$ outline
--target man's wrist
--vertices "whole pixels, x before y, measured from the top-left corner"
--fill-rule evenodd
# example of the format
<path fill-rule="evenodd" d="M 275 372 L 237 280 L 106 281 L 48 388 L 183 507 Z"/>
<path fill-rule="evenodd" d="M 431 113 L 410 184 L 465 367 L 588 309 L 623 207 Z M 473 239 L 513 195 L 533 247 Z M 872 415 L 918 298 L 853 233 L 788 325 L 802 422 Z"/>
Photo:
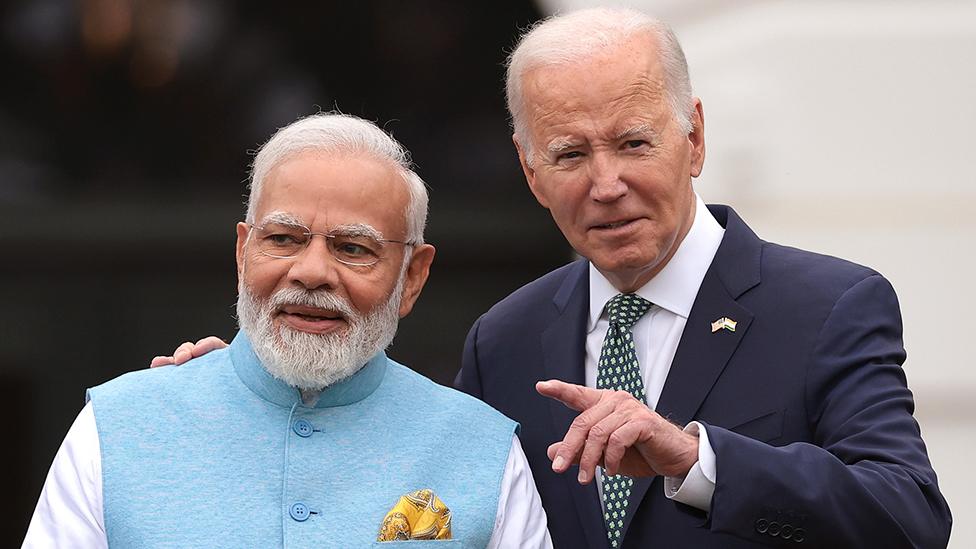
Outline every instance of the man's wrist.
<path fill-rule="evenodd" d="M 697 429 L 690 430 L 686 427 L 684 430 L 680 431 L 676 434 L 679 440 L 676 445 L 680 448 L 676 451 L 677 456 L 673 465 L 664 470 L 658 472 L 667 477 L 684 478 L 699 460 L 699 438 Z"/>
<path fill-rule="evenodd" d="M 666 476 L 664 480 L 665 495 L 669 498 L 707 512 L 710 510 L 711 501 L 715 486 L 715 457 L 714 452 L 708 440 L 707 432 L 699 422 L 693 422 L 684 428 L 684 432 L 695 436 L 698 440 L 698 453 L 696 462 L 685 476 Z"/>

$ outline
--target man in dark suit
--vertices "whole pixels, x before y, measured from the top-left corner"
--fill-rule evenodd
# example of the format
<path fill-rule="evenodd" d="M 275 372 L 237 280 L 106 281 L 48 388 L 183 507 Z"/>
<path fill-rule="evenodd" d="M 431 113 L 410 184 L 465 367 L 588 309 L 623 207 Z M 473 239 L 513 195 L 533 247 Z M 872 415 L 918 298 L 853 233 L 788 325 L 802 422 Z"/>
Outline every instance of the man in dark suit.
<path fill-rule="evenodd" d="M 456 385 L 521 423 L 523 444 L 548 516 L 555 547 L 740 547 L 804 545 L 818 547 L 945 547 L 952 521 L 912 414 L 914 406 L 901 366 L 905 358 L 897 299 L 889 283 L 875 271 L 844 261 L 764 242 L 727 206 L 703 206 L 690 181 L 701 173 L 705 152 L 702 104 L 692 94 L 683 53 L 671 32 L 663 24 L 633 11 L 600 9 L 548 19 L 524 35 L 509 60 L 507 91 L 517 151 L 530 188 L 582 259 L 522 287 L 483 315 L 470 331 Z"/>

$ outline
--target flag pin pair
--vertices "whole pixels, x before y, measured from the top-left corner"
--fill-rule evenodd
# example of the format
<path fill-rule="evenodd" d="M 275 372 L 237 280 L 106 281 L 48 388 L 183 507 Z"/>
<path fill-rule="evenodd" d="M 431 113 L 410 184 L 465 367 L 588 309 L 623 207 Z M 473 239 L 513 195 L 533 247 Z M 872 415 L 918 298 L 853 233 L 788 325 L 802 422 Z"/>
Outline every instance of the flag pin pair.
<path fill-rule="evenodd" d="M 723 329 L 727 330 L 731 332 L 735 332 L 737 322 L 727 317 L 722 317 L 711 323 L 711 332 L 714 333 L 718 331 Z"/>

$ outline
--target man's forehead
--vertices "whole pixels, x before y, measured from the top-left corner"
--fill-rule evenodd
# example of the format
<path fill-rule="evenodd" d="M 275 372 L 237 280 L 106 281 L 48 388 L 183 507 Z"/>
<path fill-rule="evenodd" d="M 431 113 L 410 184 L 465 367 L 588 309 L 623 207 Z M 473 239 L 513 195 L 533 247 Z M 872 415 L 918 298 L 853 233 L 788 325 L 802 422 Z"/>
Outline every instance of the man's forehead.
<path fill-rule="evenodd" d="M 268 174 L 259 190 L 257 200 L 256 221 L 275 212 L 286 212 L 295 218 L 290 221 L 300 221 L 307 225 L 318 222 L 317 218 L 327 217 L 339 220 L 358 218 L 376 221 L 386 218 L 392 223 L 399 223 L 410 197 L 402 174 L 392 163 L 361 154 L 307 151 L 289 157 L 276 165 Z"/>
<path fill-rule="evenodd" d="M 543 73 L 534 74 L 524 92 L 525 106 L 529 115 L 527 121 L 532 133 L 545 145 L 582 132 L 599 132 L 603 138 L 610 138 L 653 128 L 664 123 L 669 116 L 670 108 L 665 88 L 659 78 L 645 71 L 616 70 L 616 74 L 610 74 L 592 79 L 585 85 L 571 72 L 557 74 L 554 78 Z"/>

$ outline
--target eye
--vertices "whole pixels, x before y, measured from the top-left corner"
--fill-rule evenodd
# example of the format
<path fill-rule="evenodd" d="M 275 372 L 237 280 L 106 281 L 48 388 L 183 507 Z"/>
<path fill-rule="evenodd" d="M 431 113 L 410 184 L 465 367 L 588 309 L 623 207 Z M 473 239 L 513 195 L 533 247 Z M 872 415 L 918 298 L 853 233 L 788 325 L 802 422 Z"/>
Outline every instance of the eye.
<path fill-rule="evenodd" d="M 373 251 L 366 247 L 358 244 L 346 242 L 347 243 L 336 244 L 336 251 L 344 255 L 352 257 L 360 257 L 373 255 Z"/>
<path fill-rule="evenodd" d="M 372 259 L 378 257 L 380 252 L 381 244 L 373 239 L 368 237 L 358 237 L 337 235 L 330 239 L 334 253 L 341 259 L 359 261 Z"/>
<path fill-rule="evenodd" d="M 292 257 L 301 251 L 308 241 L 308 235 L 302 229 L 278 224 L 272 224 L 267 226 L 257 228 L 259 238 L 256 243 L 260 252 L 273 257 L 284 258 Z"/>
<path fill-rule="evenodd" d="M 557 156 L 557 161 L 578 159 L 583 157 L 583 153 L 581 151 L 577 151 L 568 151 L 561 153 Z"/>
<path fill-rule="evenodd" d="M 265 240 L 270 243 L 277 246 L 287 246 L 301 243 L 304 239 L 300 236 L 294 234 L 282 233 L 276 233 L 272 234 L 265 235 Z"/>
<path fill-rule="evenodd" d="M 624 143 L 624 148 L 629 149 L 637 149 L 650 144 L 646 141 L 633 139 L 635 140 L 629 140 Z"/>

